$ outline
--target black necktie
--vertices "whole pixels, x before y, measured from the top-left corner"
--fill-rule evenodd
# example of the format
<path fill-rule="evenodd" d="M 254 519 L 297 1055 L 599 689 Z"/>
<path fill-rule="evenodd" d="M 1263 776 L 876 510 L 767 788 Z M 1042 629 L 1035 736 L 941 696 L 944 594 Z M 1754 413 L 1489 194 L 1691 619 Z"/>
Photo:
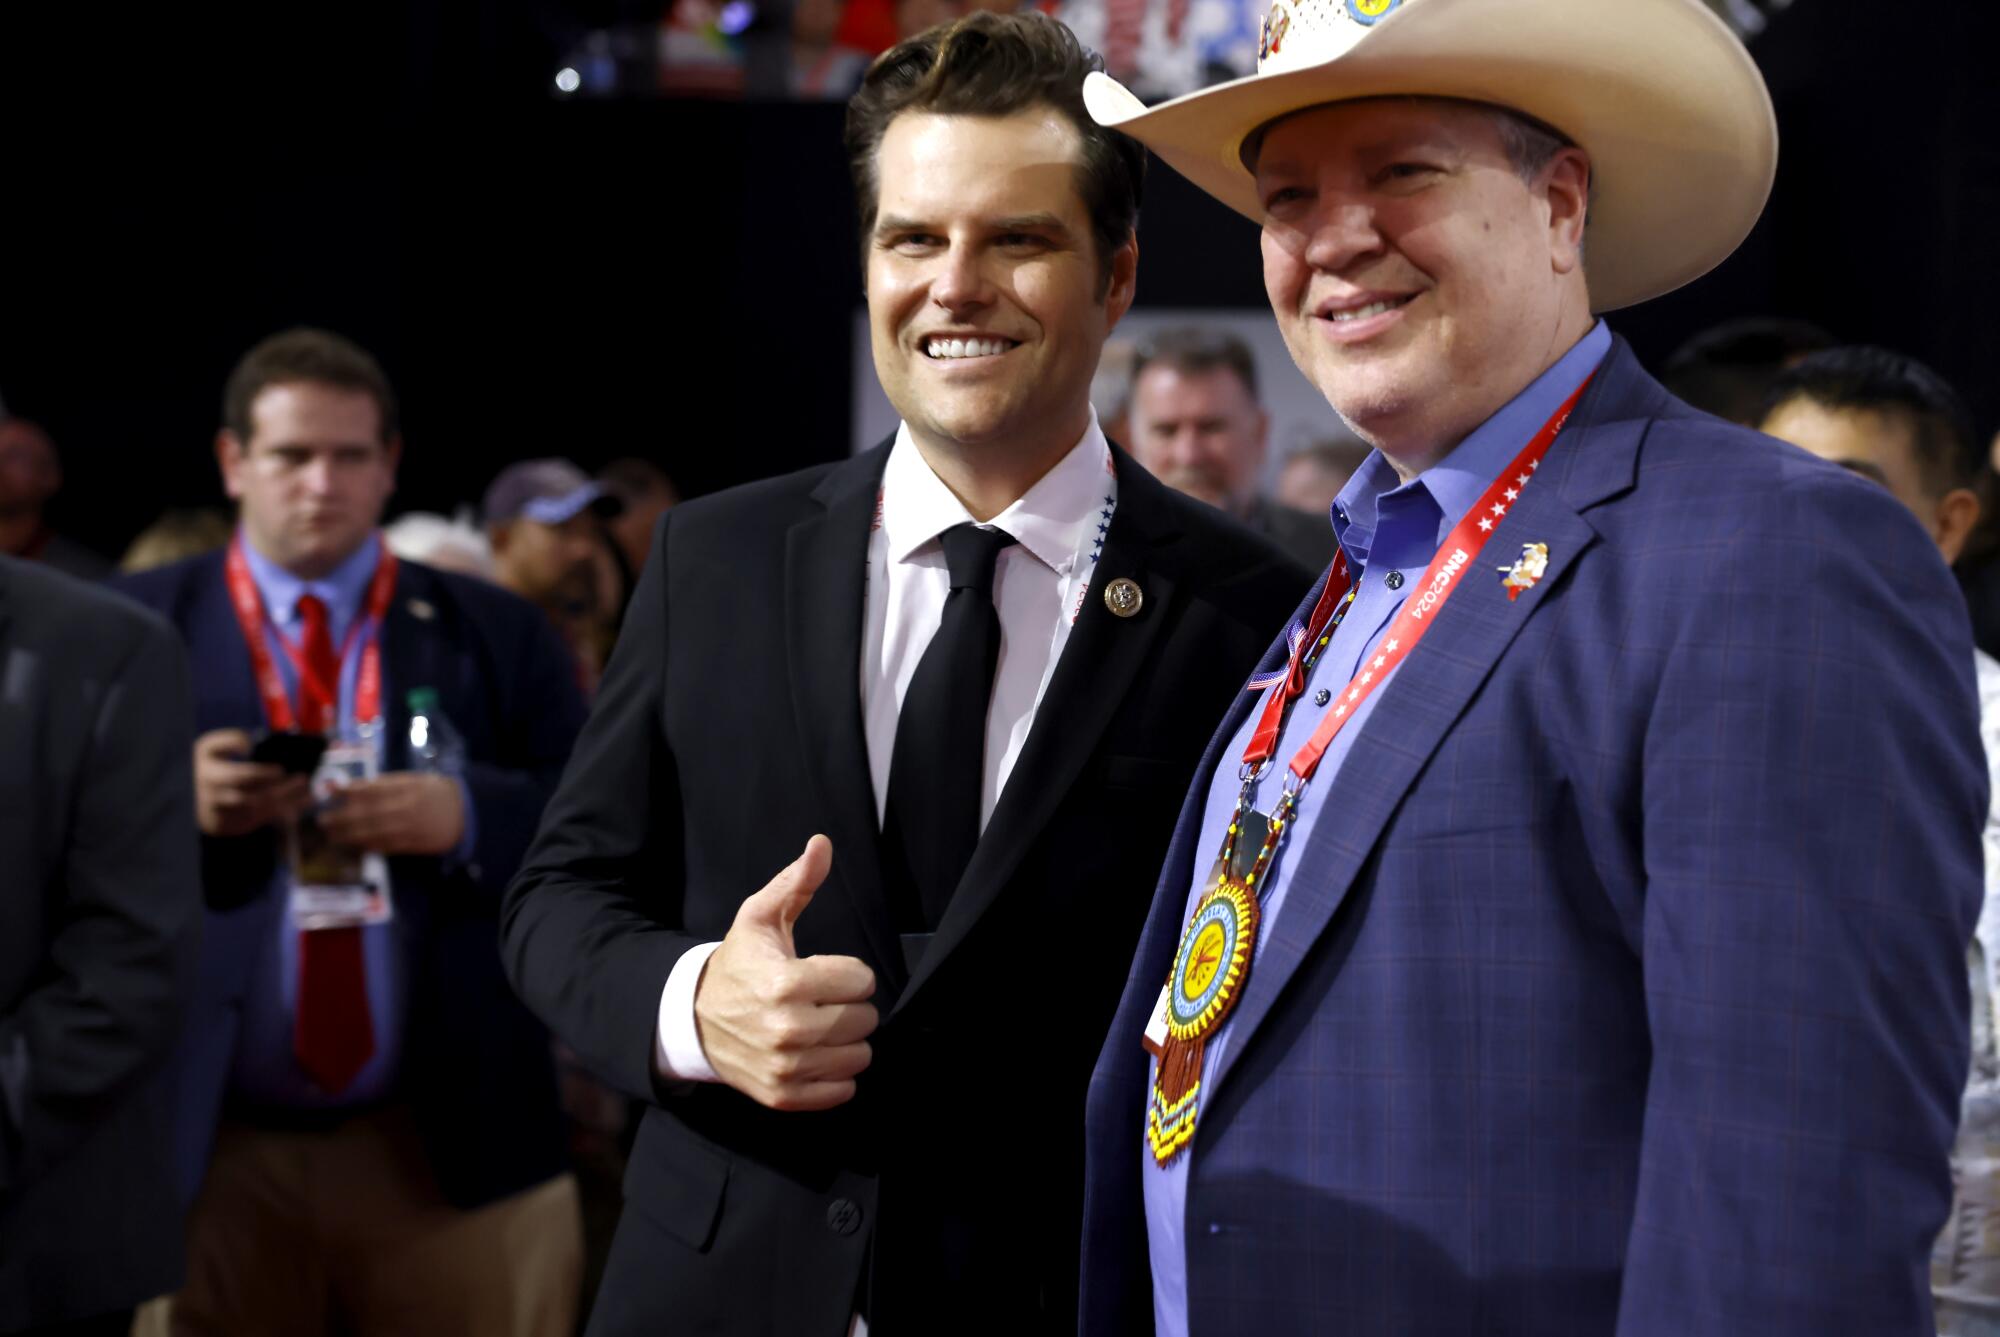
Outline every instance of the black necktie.
<path fill-rule="evenodd" d="M 998 554 L 1015 541 L 1005 531 L 982 529 L 968 523 L 946 530 L 940 537 L 951 579 L 940 625 L 918 664 L 899 711 L 884 820 L 885 872 L 899 933 L 934 932 L 978 842 L 986 722 L 1001 639 L 1000 623 L 990 595 Z"/>

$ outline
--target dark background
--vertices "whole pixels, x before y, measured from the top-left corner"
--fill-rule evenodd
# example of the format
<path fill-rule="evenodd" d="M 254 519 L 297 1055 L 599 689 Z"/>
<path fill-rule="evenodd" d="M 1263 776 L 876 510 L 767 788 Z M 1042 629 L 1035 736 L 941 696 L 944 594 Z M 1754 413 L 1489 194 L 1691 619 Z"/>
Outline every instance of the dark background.
<path fill-rule="evenodd" d="M 155 13 L 143 23 L 79 7 L 52 29 L 0 24 L 0 103 L 8 128 L 0 171 L 0 394 L 10 411 L 48 425 L 63 451 L 69 481 L 55 512 L 58 528 L 113 555 L 164 506 L 218 501 L 211 451 L 221 385 L 234 359 L 257 337 L 297 322 L 338 328 L 377 352 L 402 391 L 408 447 L 397 506 L 442 509 L 472 499 L 508 460 L 566 454 L 589 467 L 623 453 L 655 458 L 693 494 L 831 457 L 848 448 L 850 322 L 861 295 L 837 106 L 554 99 L 551 76 L 582 29 L 623 17 L 620 6 L 479 6 L 441 2 L 246 18 Z M 1993 260 L 2000 191 L 1991 5 L 1968 0 L 1909 7 L 1865 0 L 1799 0 L 1750 46 L 1772 86 L 1783 138 L 1777 189 L 1764 221 L 1737 257 L 1690 288 L 1612 319 L 1653 366 L 1687 335 L 1729 316 L 1783 313 L 1924 357 L 1969 395 L 1984 432 L 2000 425 L 2000 266 Z M 1155 164 L 1142 221 L 1142 305 L 1260 307 L 1253 229 Z"/>

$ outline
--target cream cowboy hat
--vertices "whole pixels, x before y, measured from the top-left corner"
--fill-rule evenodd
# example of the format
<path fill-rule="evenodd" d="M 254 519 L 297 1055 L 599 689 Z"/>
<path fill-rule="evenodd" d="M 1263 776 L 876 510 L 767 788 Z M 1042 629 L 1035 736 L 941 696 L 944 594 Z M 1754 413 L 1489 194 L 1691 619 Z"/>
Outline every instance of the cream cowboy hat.
<path fill-rule="evenodd" d="M 1592 305 L 1598 312 L 1632 305 L 1691 282 L 1731 255 L 1757 221 L 1772 186 L 1777 154 L 1776 118 L 1762 76 L 1738 40 L 1699 0 L 1276 0 L 1264 22 L 1257 73 L 1147 108 L 1126 88 L 1099 72 L 1087 76 L 1083 98 L 1095 121 L 1136 138 L 1202 189 L 1255 221 L 1263 212 L 1241 150 L 1251 134 L 1274 119 L 1314 105 L 1372 96 L 1425 95 L 1477 100 L 1516 109 L 1559 129 L 1584 148 L 1592 160 L 1595 195 L 1590 211 L 1588 269 Z"/>

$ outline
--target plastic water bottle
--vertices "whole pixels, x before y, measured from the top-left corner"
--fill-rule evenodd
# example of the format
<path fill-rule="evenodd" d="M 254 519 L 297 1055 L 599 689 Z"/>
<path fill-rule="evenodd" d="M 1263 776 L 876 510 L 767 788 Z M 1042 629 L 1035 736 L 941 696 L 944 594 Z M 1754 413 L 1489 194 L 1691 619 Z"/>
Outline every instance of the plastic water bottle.
<path fill-rule="evenodd" d="M 410 714 L 409 735 L 409 770 L 457 775 L 462 773 L 465 759 L 464 742 L 440 708 L 438 692 L 433 688 L 419 688 L 409 691 L 407 699 Z"/>

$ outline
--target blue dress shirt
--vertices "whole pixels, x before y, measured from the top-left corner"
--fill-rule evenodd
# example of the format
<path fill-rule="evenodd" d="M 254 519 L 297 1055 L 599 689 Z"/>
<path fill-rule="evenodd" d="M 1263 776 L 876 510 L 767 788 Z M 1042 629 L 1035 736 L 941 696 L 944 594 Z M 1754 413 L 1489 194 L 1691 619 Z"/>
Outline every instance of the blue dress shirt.
<path fill-rule="evenodd" d="M 1379 451 L 1368 458 L 1333 503 L 1331 520 L 1359 590 L 1291 712 L 1255 798 L 1256 810 L 1268 815 L 1277 801 L 1288 762 L 1315 730 L 1332 703 L 1318 704 L 1318 691 L 1338 692 L 1358 673 L 1410 593 L 1416 591 L 1439 546 L 1515 456 L 1602 360 L 1611 345 L 1610 331 L 1601 320 L 1572 349 L 1435 465 L 1404 485 Z M 1134 1127 L 1134 1154 L 1140 1155 L 1158 1337 L 1186 1337 L 1186 1181 L 1195 1147 L 1189 1146 L 1164 1170 L 1155 1164 L 1141 1127 Z M 1292 824 L 1259 897 L 1264 922 L 1251 967 L 1284 903 L 1293 868 L 1290 852 L 1304 847 L 1321 812 L 1316 798 L 1325 792 L 1383 694 L 1385 676 L 1334 739 L 1302 794 Z M 1240 760 L 1262 712 L 1253 708 L 1223 752 L 1208 787 L 1194 881 L 1181 917 L 1183 924 L 1209 885 L 1209 873 L 1241 794 Z M 1232 1039 L 1228 1021 L 1205 1042 L 1200 1107 L 1214 1105 L 1213 1072 Z M 1519 553 L 1479 559 L 1489 570 Z"/>
<path fill-rule="evenodd" d="M 408 953 L 400 919 L 361 929 L 376 1050 L 346 1090 L 334 1095 L 319 1090 L 298 1064 L 293 1050 L 299 931 L 288 906 L 289 872 L 281 860 L 266 894 L 275 900 L 274 932 L 252 963 L 231 1081 L 231 1096 L 250 1106 L 270 1109 L 319 1110 L 364 1105 L 384 1099 L 393 1088 L 399 1066 L 408 993 Z M 296 605 L 303 594 L 317 595 L 327 608 L 330 634 L 337 650 L 342 650 L 338 733 L 343 742 L 371 738 L 382 757 L 383 736 L 378 722 L 354 720 L 355 688 L 363 652 L 379 636 L 379 625 L 364 625 L 350 645 L 346 639 L 362 607 L 380 556 L 380 539 L 374 536 L 323 580 L 305 581 L 268 561 L 239 533 L 247 563 L 267 612 L 266 640 L 293 702 L 297 700 L 296 673 L 279 635 L 297 646 L 303 629 Z"/>

